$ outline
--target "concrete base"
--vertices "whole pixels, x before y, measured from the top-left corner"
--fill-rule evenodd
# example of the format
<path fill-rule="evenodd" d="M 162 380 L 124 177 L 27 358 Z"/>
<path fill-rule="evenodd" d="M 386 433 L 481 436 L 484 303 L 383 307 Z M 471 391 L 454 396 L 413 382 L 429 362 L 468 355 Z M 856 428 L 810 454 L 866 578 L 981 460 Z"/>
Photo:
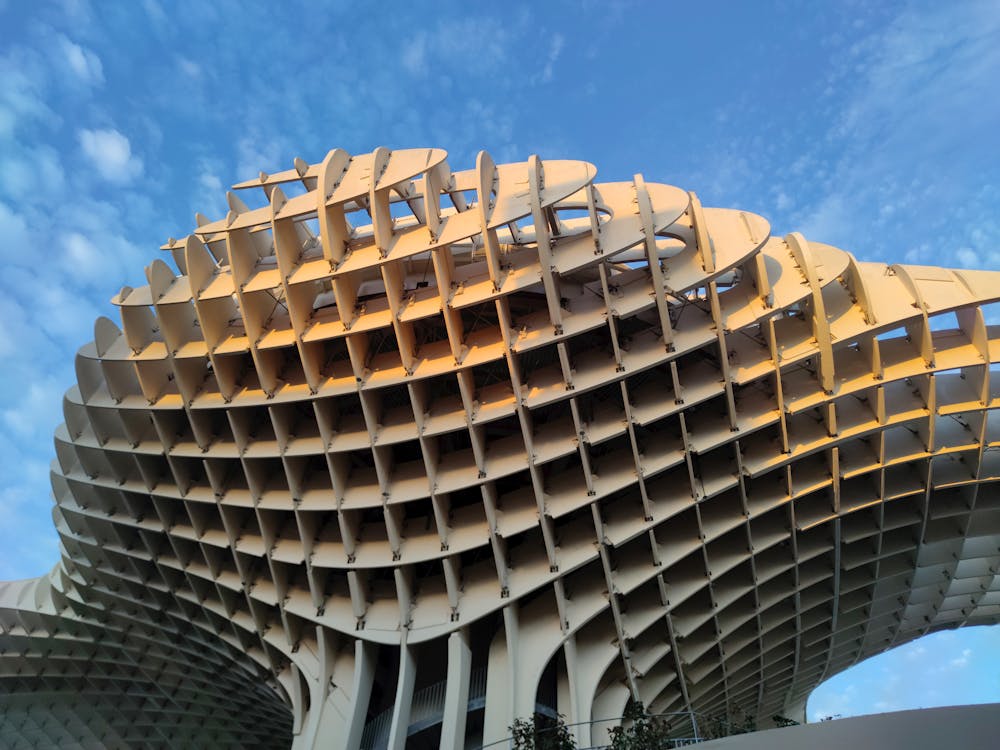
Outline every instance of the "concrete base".
<path fill-rule="evenodd" d="M 959 706 L 914 710 L 858 717 L 763 731 L 715 740 L 698 745 L 699 750 L 778 750 L 806 748 L 814 750 L 891 750 L 896 748 L 910 750 L 940 750 L 944 748 L 961 748 L 965 750 L 994 750 L 1000 746 L 1000 704 L 990 704 Z"/>

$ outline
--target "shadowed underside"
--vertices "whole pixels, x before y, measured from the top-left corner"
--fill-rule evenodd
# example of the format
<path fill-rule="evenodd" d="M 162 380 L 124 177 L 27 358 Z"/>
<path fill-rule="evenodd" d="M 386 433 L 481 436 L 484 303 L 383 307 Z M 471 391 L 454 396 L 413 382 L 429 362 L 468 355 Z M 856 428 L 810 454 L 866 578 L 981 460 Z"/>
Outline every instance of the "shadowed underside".
<path fill-rule="evenodd" d="M 49 577 L 0 585 L 0 743 L 5 747 L 211 747 L 460 748 L 502 740 L 515 717 L 559 711 L 571 723 L 622 715 L 630 696 L 656 712 L 693 711 L 708 717 L 802 715 L 805 699 L 819 682 L 862 659 L 934 630 L 1000 620 L 1000 327 L 986 325 L 982 307 L 1000 300 L 1000 274 L 857 262 L 849 253 L 799 236 L 772 237 L 765 219 L 747 212 L 702 207 L 694 194 L 642 180 L 596 184 L 594 166 L 573 160 L 496 165 L 482 152 L 474 169 L 452 173 L 440 149 L 380 150 L 353 158 L 343 152 L 235 187 L 262 202 L 254 209 L 230 193 L 230 214 L 166 245 L 180 275 L 159 259 L 146 269 L 149 286 L 116 294 L 122 327 L 102 318 L 77 358 L 78 385 L 66 394 L 52 477 L 63 557 Z M 582 747 L 603 741 L 606 727 L 575 729 Z"/>

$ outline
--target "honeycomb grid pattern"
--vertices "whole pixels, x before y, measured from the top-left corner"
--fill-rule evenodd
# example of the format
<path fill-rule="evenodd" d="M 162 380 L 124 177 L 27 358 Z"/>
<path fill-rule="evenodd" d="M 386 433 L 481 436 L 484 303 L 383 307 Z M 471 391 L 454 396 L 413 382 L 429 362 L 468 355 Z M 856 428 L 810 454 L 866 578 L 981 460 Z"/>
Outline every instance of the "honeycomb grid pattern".
<path fill-rule="evenodd" d="M 982 307 L 1000 301 L 1000 273 L 858 262 L 850 253 L 794 234 L 774 238 L 766 220 L 750 212 L 703 207 L 693 193 L 643 180 L 600 184 L 588 162 L 539 160 L 497 165 L 482 151 L 474 169 L 452 172 L 441 149 L 379 150 L 360 156 L 333 149 L 323 161 L 235 185 L 228 215 L 164 246 L 178 270 L 157 259 L 146 270 L 148 286 L 116 294 L 122 326 L 102 318 L 77 357 L 78 384 L 65 397 L 52 477 L 63 558 L 51 576 L 0 590 L 0 703 L 25 707 L 0 720 L 0 736 L 13 747 L 34 745 L 60 722 L 31 717 L 36 693 L 57 684 L 99 706 L 119 701 L 100 681 L 143 697 L 126 726 L 66 699 L 64 728 L 82 746 L 101 733 L 105 744 L 175 747 L 235 744 L 401 748 L 421 730 L 422 696 L 442 676 L 440 747 L 464 747 L 470 674 L 486 668 L 482 728 L 468 727 L 475 744 L 501 740 L 513 718 L 530 714 L 552 669 L 557 688 L 553 707 L 573 723 L 622 714 L 630 696 L 657 712 L 692 711 L 704 716 L 798 716 L 818 683 L 861 659 L 934 630 L 1000 621 L 1000 328 L 987 325 Z M 602 739 L 583 725 L 575 730 L 584 748 Z M 428 653 L 447 654 L 445 667 L 428 666 Z"/>

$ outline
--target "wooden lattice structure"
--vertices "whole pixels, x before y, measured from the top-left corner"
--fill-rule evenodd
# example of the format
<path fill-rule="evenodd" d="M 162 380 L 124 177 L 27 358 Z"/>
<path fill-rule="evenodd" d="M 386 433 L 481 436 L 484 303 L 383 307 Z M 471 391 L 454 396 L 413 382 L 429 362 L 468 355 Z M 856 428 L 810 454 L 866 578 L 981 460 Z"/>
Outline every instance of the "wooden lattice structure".
<path fill-rule="evenodd" d="M 0 746 L 241 746 L 462 748 L 503 739 L 515 717 L 556 710 L 573 723 L 622 714 L 631 695 L 656 712 L 693 711 L 703 716 L 801 716 L 805 698 L 824 679 L 860 660 L 936 629 L 997 621 L 1000 614 L 1000 327 L 987 325 L 982 307 L 1000 300 L 1000 273 L 858 262 L 850 253 L 794 234 L 772 238 L 767 220 L 745 211 L 702 207 L 694 193 L 642 180 L 597 184 L 593 165 L 571 160 L 496 165 L 484 151 L 472 170 L 452 172 L 441 149 L 380 150 L 356 157 L 335 149 L 322 161 L 236 185 L 257 208 L 230 194 L 228 215 L 164 246 L 179 273 L 157 259 L 146 269 L 149 285 L 117 294 L 122 328 L 102 317 L 77 357 L 78 384 L 66 394 L 52 477 L 63 557 L 49 577 L 0 587 Z M 580 726 L 580 746 L 598 743 L 601 732 Z"/>

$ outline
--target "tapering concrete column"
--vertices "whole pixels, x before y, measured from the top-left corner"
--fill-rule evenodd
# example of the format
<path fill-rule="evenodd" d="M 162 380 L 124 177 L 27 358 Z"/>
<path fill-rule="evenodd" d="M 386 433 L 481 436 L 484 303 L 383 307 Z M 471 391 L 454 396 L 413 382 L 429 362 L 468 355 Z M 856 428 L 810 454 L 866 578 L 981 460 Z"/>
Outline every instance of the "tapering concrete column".
<path fill-rule="evenodd" d="M 335 685 L 332 670 L 335 652 L 326 650 L 331 646 L 325 638 L 320 638 L 320 647 L 323 652 L 322 668 L 319 674 L 305 675 L 309 682 L 309 708 L 302 721 L 301 731 L 294 736 L 292 750 L 359 750 L 366 719 L 374 677 L 378 646 L 360 641 L 355 641 L 352 685 Z"/>
<path fill-rule="evenodd" d="M 496 634 L 490 648 L 488 664 L 483 743 L 485 745 L 502 740 L 510 736 L 509 728 L 514 720 L 516 664 L 518 620 L 516 605 L 510 605 L 503 610 L 505 628 Z"/>
<path fill-rule="evenodd" d="M 378 647 L 359 639 L 355 644 L 355 666 L 350 714 L 348 724 L 348 731 L 342 746 L 347 750 L 359 750 L 373 684 Z M 330 748 L 337 748 L 337 738 L 333 738 Z"/>
<path fill-rule="evenodd" d="M 406 741 L 409 724 L 415 680 L 416 664 L 414 649 L 404 643 L 400 651 L 400 662 L 395 701 L 390 727 L 388 743 L 388 750 L 404 750 Z"/>
<path fill-rule="evenodd" d="M 461 750 L 464 746 L 466 719 L 468 706 L 471 669 L 471 652 L 467 630 L 463 629 L 451 634 L 448 641 L 448 664 L 447 681 L 440 744 L 440 750 Z"/>
<path fill-rule="evenodd" d="M 591 719 L 589 707 L 586 702 L 581 700 L 580 691 L 578 685 L 578 660 L 575 635 L 569 635 L 563 647 L 565 671 L 557 674 L 557 711 L 566 718 L 567 723 L 577 725 L 572 727 L 572 733 L 576 738 L 578 747 L 588 747 L 592 746 L 591 737 L 591 725 L 584 723 Z"/>

